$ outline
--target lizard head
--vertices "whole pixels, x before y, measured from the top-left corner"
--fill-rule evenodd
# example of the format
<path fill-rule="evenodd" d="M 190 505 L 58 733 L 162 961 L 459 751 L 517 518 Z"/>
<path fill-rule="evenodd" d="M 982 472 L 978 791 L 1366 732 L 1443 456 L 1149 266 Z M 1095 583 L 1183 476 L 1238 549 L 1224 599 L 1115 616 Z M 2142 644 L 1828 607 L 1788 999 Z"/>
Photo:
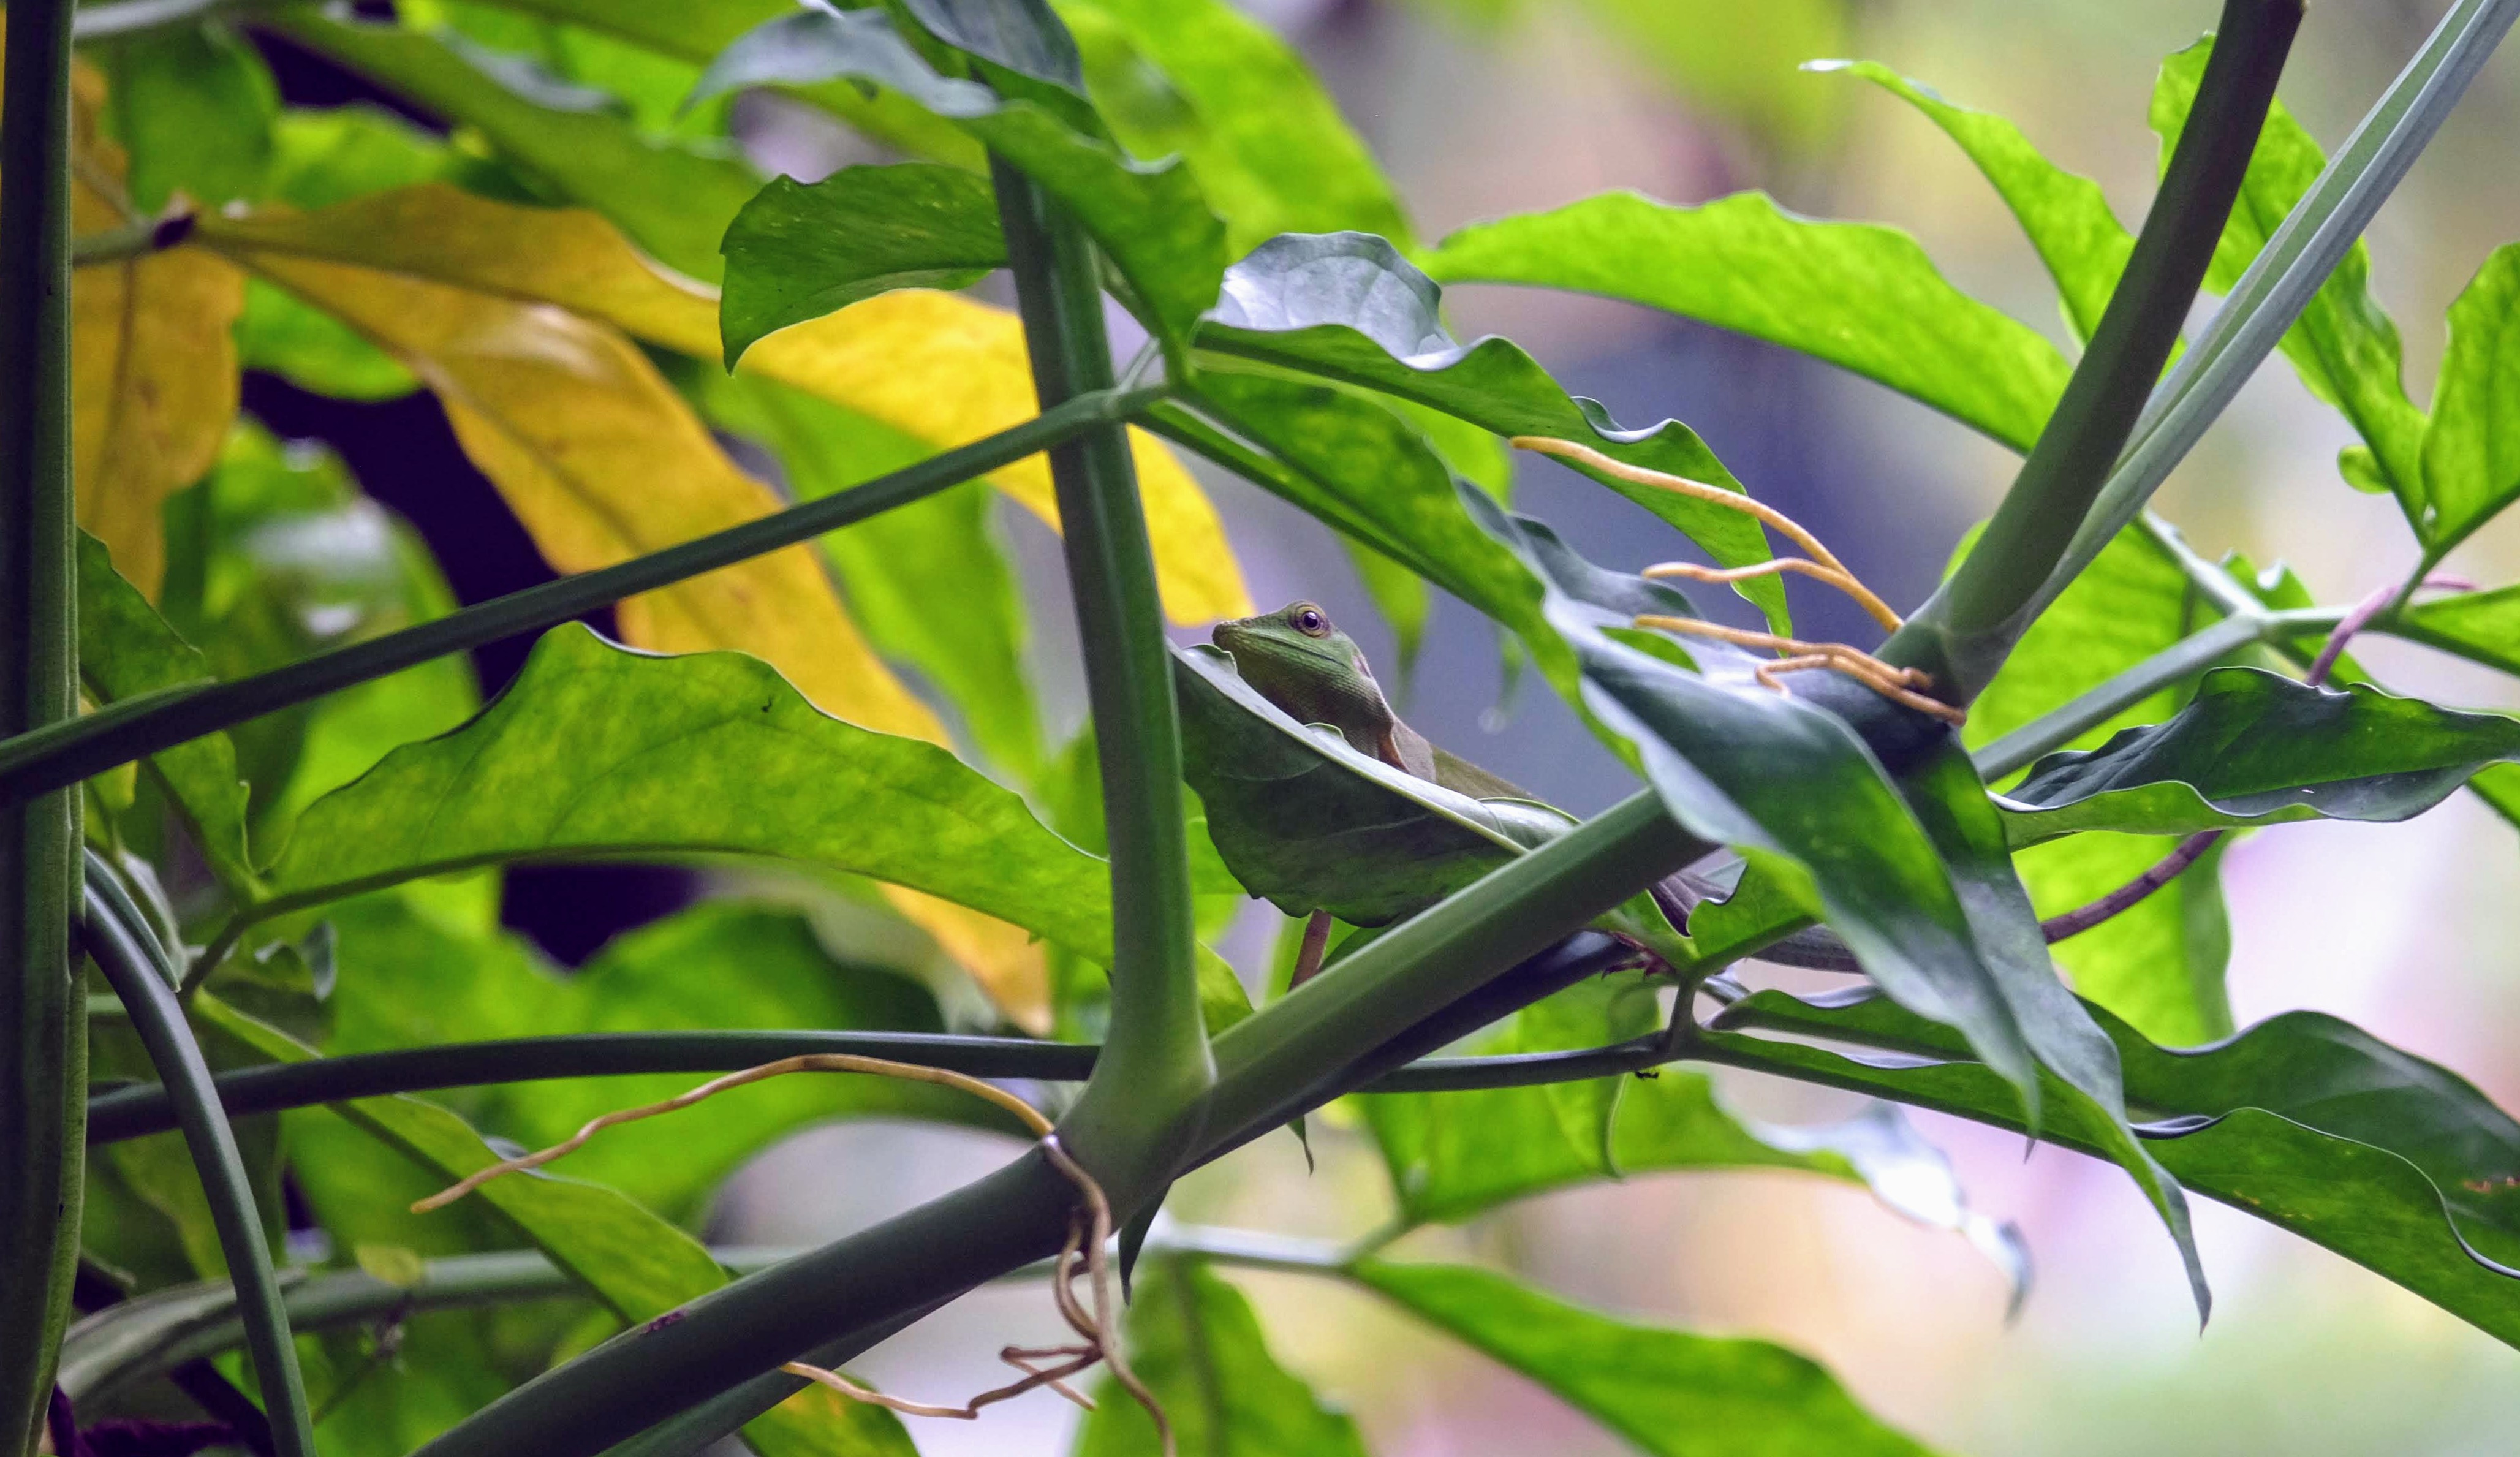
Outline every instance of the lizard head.
<path fill-rule="evenodd" d="M 1241 677 L 1266 699 L 1301 722 L 1330 724 L 1360 748 L 1378 742 L 1394 720 L 1392 713 L 1360 649 L 1316 604 L 1300 600 L 1277 612 L 1219 623 L 1212 633 L 1214 643 L 1232 657 Z"/>

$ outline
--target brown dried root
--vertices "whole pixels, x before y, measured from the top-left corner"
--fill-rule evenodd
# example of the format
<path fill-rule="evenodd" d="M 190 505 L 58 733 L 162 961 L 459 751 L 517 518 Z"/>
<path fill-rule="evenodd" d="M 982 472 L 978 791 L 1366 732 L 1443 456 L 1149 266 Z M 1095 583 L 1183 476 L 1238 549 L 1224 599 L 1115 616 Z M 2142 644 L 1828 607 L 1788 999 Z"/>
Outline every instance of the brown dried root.
<path fill-rule="evenodd" d="M 1784 559 L 1752 567 L 1717 569 L 1674 563 L 1646 569 L 1645 574 L 1714 582 L 1732 582 L 1773 572 L 1799 571 L 1840 589 L 1854 599 L 1887 630 L 1897 631 L 1904 619 L 1868 588 L 1810 531 L 1775 508 L 1734 490 L 1620 462 L 1591 447 L 1556 437 L 1515 436 L 1508 441 L 1512 446 L 1572 460 L 1618 478 L 1670 491 L 1745 514 L 1779 531 L 1809 554 L 1810 561 Z"/>
<path fill-rule="evenodd" d="M 559 1145 L 493 1164 L 410 1207 L 418 1213 L 444 1207 L 498 1177 L 541 1166 L 582 1147 L 605 1128 L 678 1111 L 732 1088 L 793 1072 L 828 1071 L 870 1073 L 953 1087 L 990 1101 L 1016 1116 L 1035 1134 L 1051 1163 L 1076 1186 L 1080 1196 L 1053 1272 L 1054 1302 L 1082 1343 L 1075 1345 L 1003 1348 L 1000 1359 L 1025 1373 L 1020 1381 L 978 1394 L 960 1407 L 918 1402 L 873 1390 L 832 1371 L 799 1361 L 781 1367 L 849 1397 L 908 1415 L 971 1420 L 984 1407 L 1045 1386 L 1091 1411 L 1093 1402 L 1066 1383 L 1098 1362 L 1107 1363 L 1115 1380 L 1148 1411 L 1166 1457 L 1176 1451 L 1171 1429 L 1158 1401 L 1126 1363 L 1111 1321 L 1111 1275 L 1104 1252 L 1112 1232 L 1111 1206 L 1098 1182 L 1061 1148 L 1053 1123 L 1031 1105 L 985 1081 L 948 1070 L 849 1054 L 813 1054 L 791 1057 L 721 1076 L 673 1099 L 599 1116 Z M 1077 1298 L 1072 1282 L 1086 1277 L 1093 1295 L 1091 1309 Z"/>
<path fill-rule="evenodd" d="M 1793 655 L 1753 668 L 1755 677 L 1765 686 L 1781 694 L 1787 691 L 1776 674 L 1818 667 L 1833 668 L 1855 678 L 1893 701 L 1957 725 L 1965 724 L 1965 711 L 1914 690 L 1932 685 L 1930 677 L 1917 669 L 1895 667 L 1845 644 L 1816 643 L 1693 619 L 1647 614 L 1634 618 L 1634 626 L 1716 639 L 1743 647 L 1764 648 Z"/>

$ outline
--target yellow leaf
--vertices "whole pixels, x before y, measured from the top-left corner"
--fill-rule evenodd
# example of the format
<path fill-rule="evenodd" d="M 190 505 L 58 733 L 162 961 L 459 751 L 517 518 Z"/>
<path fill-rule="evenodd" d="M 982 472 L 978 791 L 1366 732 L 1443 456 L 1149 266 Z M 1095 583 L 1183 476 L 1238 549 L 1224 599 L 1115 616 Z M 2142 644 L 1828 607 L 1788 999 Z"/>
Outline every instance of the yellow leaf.
<path fill-rule="evenodd" d="M 203 238 L 238 259 L 285 254 L 343 261 L 562 306 L 610 323 L 639 338 L 710 361 L 719 356 L 715 292 L 648 261 L 605 220 L 590 211 L 512 206 L 435 183 L 364 197 L 314 213 L 203 220 Z M 771 336 L 749 350 L 742 367 L 851 408 L 943 449 L 1017 425 L 1037 411 L 1019 323 L 1012 314 L 959 296 L 905 289 Z M 1133 430 L 1132 447 L 1168 617 L 1185 624 L 1251 614 L 1253 608 L 1213 506 L 1176 456 L 1159 442 Z M 1054 526 L 1058 519 L 1046 458 L 1038 454 L 995 473 L 992 481 Z"/>
<path fill-rule="evenodd" d="M 234 267 L 199 249 L 184 247 L 149 255 L 78 268 L 72 286 L 72 453 L 78 524 L 107 544 L 120 572 L 154 600 L 164 570 L 163 500 L 199 479 L 214 461 L 238 407 L 239 374 L 231 329 L 243 306 L 244 278 Z M 98 134 L 96 118 L 104 101 L 104 78 L 82 62 L 74 71 L 72 229 L 78 236 L 114 229 L 127 218 L 120 191 L 127 164 L 121 149 Z"/>
<path fill-rule="evenodd" d="M 244 254 L 246 265 L 356 329 L 395 357 L 437 395 L 466 452 L 495 483 L 554 569 L 569 573 L 608 566 L 767 514 L 780 505 L 771 490 L 734 466 L 655 369 L 619 331 L 562 309 L 373 269 L 268 254 Z M 866 727 L 943 743 L 934 714 L 906 691 L 864 643 L 811 550 L 800 545 L 620 603 L 617 619 L 630 642 L 669 653 L 736 647 L 771 661 L 825 710 Z"/>
<path fill-rule="evenodd" d="M 1009 1021 L 1036 1036 L 1048 1036 L 1053 1026 L 1046 952 L 1042 944 L 1023 929 L 962 905 L 892 884 L 880 888 L 895 909 L 925 931 L 952 958 L 969 972 Z"/>

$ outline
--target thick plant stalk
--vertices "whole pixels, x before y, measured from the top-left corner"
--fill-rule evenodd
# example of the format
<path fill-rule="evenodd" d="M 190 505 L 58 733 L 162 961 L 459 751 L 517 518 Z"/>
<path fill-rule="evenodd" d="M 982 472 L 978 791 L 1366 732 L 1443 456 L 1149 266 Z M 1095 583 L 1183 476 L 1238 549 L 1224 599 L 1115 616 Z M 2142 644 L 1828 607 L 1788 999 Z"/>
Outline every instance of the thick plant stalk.
<path fill-rule="evenodd" d="M 925 497 L 1127 415 L 1161 396 L 1158 389 L 1084 393 L 1021 425 L 840 492 L 617 565 L 537 585 L 383 636 L 317 655 L 253 677 L 151 695 L 0 742 L 0 805 L 55 789 L 189 740 L 450 654 L 563 622 L 621 600 L 801 542 Z"/>
<path fill-rule="evenodd" d="M 0 734 L 21 734 L 68 719 L 75 713 L 74 523 L 70 446 L 68 163 L 70 12 L 69 0 L 15 0 L 7 7 L 5 100 L 0 102 Z M 76 1257 L 84 1155 L 85 1019 L 69 940 L 78 835 L 76 792 L 63 791 L 0 807 L 0 1446 L 9 1455 L 31 1450 L 47 1411 L 57 1345 L 67 1318 Z"/>
<path fill-rule="evenodd" d="M 292 1338 L 260 1217 L 233 1130 L 218 1105 L 208 1070 L 176 999 L 162 949 L 156 951 L 128 900 L 115 895 L 109 872 L 92 859 L 89 872 L 91 889 L 85 926 L 90 952 L 125 1009 L 147 1052 L 168 1089 L 238 1295 L 248 1346 L 259 1383 L 279 1457 L 315 1457 L 312 1430 Z"/>
<path fill-rule="evenodd" d="M 1894 664 L 1921 668 L 1934 677 L 1937 695 L 1962 706 L 1983 690 L 2043 605 L 2042 591 L 2077 534 L 2142 412 L 2203 278 L 2241 183 L 2302 13 L 2300 0 L 2226 0 L 2217 39 L 2191 114 L 2135 247 L 2092 341 L 2021 472 L 1966 561 L 1877 655 Z"/>
<path fill-rule="evenodd" d="M 1182 753 L 1172 674 L 1152 559 L 1124 426 L 1112 422 L 1051 448 L 1050 457 L 1098 747 L 1111 867 L 1114 933 L 1109 1027 L 1095 1075 L 1060 1129 L 1072 1152 L 1130 1212 L 1190 1149 L 1214 1072 L 1197 1000 L 1194 928 L 1182 803 Z M 993 159 L 992 172 L 1039 402 L 1047 411 L 1081 393 L 1108 390 L 1114 382 L 1095 250 L 1084 229 L 1016 168 Z"/>

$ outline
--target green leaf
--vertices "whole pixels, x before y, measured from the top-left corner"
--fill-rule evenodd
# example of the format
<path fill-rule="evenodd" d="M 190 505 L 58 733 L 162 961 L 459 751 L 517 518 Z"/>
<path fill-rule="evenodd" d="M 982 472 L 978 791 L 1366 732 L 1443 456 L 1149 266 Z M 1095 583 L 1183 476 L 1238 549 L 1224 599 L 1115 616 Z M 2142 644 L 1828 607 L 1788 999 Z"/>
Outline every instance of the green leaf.
<path fill-rule="evenodd" d="M 1132 1367 L 1161 1402 L 1179 1450 L 1214 1457 L 1364 1457 L 1365 1449 L 1353 1420 L 1324 1403 L 1305 1384 L 1275 1361 L 1248 1299 L 1201 1260 L 1158 1257 L 1142 1263 L 1126 1330 Z M 1080 1430 L 1075 1452 L 1078 1457 L 1148 1457 L 1163 1450 L 1145 1409 L 1107 1378 L 1096 1389 L 1096 1408 Z"/>
<path fill-rule="evenodd" d="M 2520 1343 L 2520 1126 L 2461 1077 L 2320 1013 L 2282 1013 L 2227 1041 L 2186 1052 L 2158 1048 L 2103 1010 L 2094 1019 L 2118 1047 L 2130 1103 L 2147 1121 L 2140 1126 L 2154 1155 L 2189 1188 L 2293 1231 L 2418 1293 L 2511 1343 Z M 1957 1059 L 1966 1056 L 1950 1032 L 1866 992 L 1809 1001 L 1764 991 L 1719 1015 L 1715 1026 L 1767 1028 L 1900 1050 L 1897 1062 L 1717 1031 L 1708 1034 L 1718 1048 L 1749 1052 L 1741 1065 L 1772 1067 L 2008 1127 L 2020 1126 L 2008 1093 L 1985 1068 Z M 2092 1151 L 2074 1130 L 2057 1130 L 2056 1141 Z"/>
<path fill-rule="evenodd" d="M 2343 412 L 2369 447 L 2367 456 L 2345 472 L 2350 482 L 2361 477 L 2384 482 L 2397 495 L 2409 520 L 2430 538 L 2424 512 L 2427 488 L 2420 459 L 2425 433 L 2425 414 L 2407 397 L 2402 381 L 2402 347 L 2396 325 L 2368 295 L 2368 246 L 2358 240 L 2283 338 L 2279 346 L 2311 392 Z M 2228 294 L 2322 170 L 2326 159 L 2316 142 L 2279 102 L 2272 106 L 2210 267 L 2205 287 Z M 2183 127 L 2211 50 L 2210 37 L 2165 59 L 2152 99 L 2150 116 L 2165 166 Z"/>
<path fill-rule="evenodd" d="M 1500 436 L 1537 435 L 1572 439 L 1621 461 L 1736 490 L 1743 489 L 1692 431 L 1673 420 L 1640 431 L 1622 430 L 1596 401 L 1570 396 L 1522 349 L 1497 337 L 1456 346 L 1439 319 L 1440 289 L 1382 240 L 1356 233 L 1275 238 L 1227 271 L 1223 300 L 1197 335 L 1199 346 L 1375 389 L 1461 419 Z M 1755 519 L 1688 497 L 1604 476 L 1595 477 L 1688 535 L 1725 567 L 1766 561 L 1771 553 Z M 1754 578 L 1737 589 L 1765 612 L 1778 631 L 1790 629 L 1781 586 L 1774 578 Z"/>
<path fill-rule="evenodd" d="M 373 192 L 445 178 L 453 166 L 444 142 L 397 114 L 365 102 L 325 109 L 291 108 L 281 113 L 274 125 L 269 189 L 271 198 L 302 210 L 316 210 Z"/>
<path fill-rule="evenodd" d="M 2440 598 L 2402 609 L 2393 619 L 2389 631 L 2452 651 L 2514 674 L 2520 674 L 2520 584 Z"/>
<path fill-rule="evenodd" d="M 332 315 L 260 279 L 246 280 L 246 304 L 235 331 L 241 368 L 275 374 L 311 392 L 341 399 L 379 401 L 404 396 L 422 387 L 416 376 Z"/>
<path fill-rule="evenodd" d="M 1930 88 L 1876 62 L 1811 62 L 1805 69 L 1841 72 L 1869 80 L 1913 106 L 1956 142 L 1995 188 L 2025 232 L 2058 288 L 2063 314 L 2078 339 L 2088 340 L 2095 329 L 2133 247 L 2133 238 L 2118 221 L 2096 182 L 2050 163 L 2010 120 L 1953 103 Z"/>
<path fill-rule="evenodd" d="M 725 361 L 730 370 L 745 348 L 766 333 L 824 315 L 896 287 L 959 289 L 1005 263 L 1006 253 L 989 180 L 944 164 L 915 163 L 845 168 L 813 185 L 777 177 L 738 212 L 721 245 L 728 263 L 720 310 Z"/>
<path fill-rule="evenodd" d="M 1367 1262 L 1351 1267 L 1351 1277 L 1541 1386 L 1643 1450 L 1661 1457 L 1737 1457 L 1747 1453 L 1922 1454 L 1926 1449 L 1869 1415 L 1818 1363 L 1782 1347 L 1756 1340 L 1713 1338 L 1631 1324 L 1567 1304 L 1497 1274 L 1468 1267 Z"/>
<path fill-rule="evenodd" d="M 2005 796 L 2006 831 L 2018 844 L 2085 829 L 2172 835 L 2218 826 L 2252 826 L 2318 818 L 2387 822 L 2409 818 L 2436 804 L 2489 761 L 2520 757 L 2520 721 L 2495 714 L 2458 712 L 2357 683 L 2340 691 L 2316 687 L 2259 669 L 2232 667 L 2209 672 L 2189 705 L 2165 723 L 2121 731 L 2096 751 L 2049 755 Z"/>
<path fill-rule="evenodd" d="M 1177 160 L 1145 165 L 1031 99 L 1003 99 L 975 82 L 941 75 L 902 39 L 883 10 L 803 11 L 762 24 L 731 45 L 709 66 L 693 94 L 702 98 L 744 85 L 852 79 L 886 88 L 958 126 L 1021 170 L 1077 216 L 1148 310 L 1151 331 L 1176 342 L 1186 339 L 1195 318 L 1214 302 L 1225 261 L 1223 225 L 1210 211 L 1190 169 Z"/>
<path fill-rule="evenodd" d="M 134 587 L 115 571 L 104 545 L 84 531 L 78 533 L 79 683 L 87 696 L 100 705 L 213 677 L 202 653 L 180 637 Z M 219 881 L 237 893 L 248 892 L 254 881 L 247 843 L 248 790 L 240 778 L 234 746 L 224 733 L 213 733 L 160 751 L 146 762 L 185 819 L 196 846 Z"/>
<path fill-rule="evenodd" d="M 947 702 L 981 757 L 1021 784 L 1031 784 L 1046 762 L 1043 729 L 1024 656 L 1029 633 L 1021 588 L 993 524 L 991 491 L 976 481 L 933 495 L 821 538 L 822 552 L 838 575 L 853 618 L 885 660 L 915 671 Z M 769 380 L 707 370 L 698 386 L 700 408 L 715 426 L 752 437 L 779 457 L 790 495 L 799 500 L 818 499 L 925 458 L 933 447 L 861 414 Z M 951 580 L 954 591 L 937 592 L 934 583 Z"/>
<path fill-rule="evenodd" d="M 107 119 L 131 158 L 126 183 L 135 207 L 156 215 L 179 191 L 198 206 L 216 208 L 232 201 L 260 199 L 272 154 L 272 121 L 279 109 L 277 87 L 253 47 L 220 23 L 150 29 L 116 37 L 97 48 L 109 78 Z"/>
<path fill-rule="evenodd" d="M 721 266 L 717 246 L 730 220 L 759 188 L 759 178 L 740 159 L 643 136 L 622 117 L 607 110 L 564 110 L 521 94 L 432 36 L 382 24 L 338 22 L 301 9 L 270 23 L 285 35 L 355 70 L 451 123 L 472 128 L 558 198 L 602 212 L 660 261 L 695 277 L 714 280 Z"/>
<path fill-rule="evenodd" d="M 1087 88 L 1122 142 L 1143 157 L 1180 151 L 1227 228 L 1228 254 L 1238 256 L 1280 233 L 1354 230 L 1377 234 L 1410 248 L 1409 227 L 1397 193 L 1299 54 L 1263 24 L 1223 0 L 1071 0 L 1059 7 L 1082 47 Z"/>
<path fill-rule="evenodd" d="M 2435 560 L 2520 495 L 2520 434 L 2510 428 L 2520 416 L 2520 244 L 2497 249 L 2449 308 L 2449 342 L 2434 394 L 2434 417 L 2423 436 L 2421 461 L 2424 512 L 2416 524 Z"/>
<path fill-rule="evenodd" d="M 1548 617 L 1582 660 L 1588 706 L 1639 750 L 1646 775 L 1677 821 L 1700 839 L 1788 857 L 1810 873 L 1832 927 L 1868 973 L 1904 1006 L 1962 1030 L 1969 1045 L 2022 1091 L 2034 1126 L 2040 1117 L 2035 1069 L 2053 1070 L 2073 1092 L 2063 1102 L 2068 1120 L 2090 1127 L 2145 1190 L 2187 1257 L 2201 1309 L 2207 1300 L 2179 1193 L 2128 1134 L 2110 1045 L 2054 977 L 2038 923 L 2005 854 L 2002 821 L 1962 750 L 1943 726 L 1832 673 L 1797 674 L 1793 692 L 1780 694 L 1757 682 L 1750 655 L 1698 637 L 1665 645 L 1695 660 L 1693 672 L 1631 643 L 1641 582 L 1584 564 L 1542 524 L 1506 513 L 1472 491 L 1463 496 L 1549 584 Z"/>
<path fill-rule="evenodd" d="M 621 649 L 573 624 L 545 634 L 514 684 L 478 717 L 455 733 L 398 750 L 365 777 L 309 806 L 272 873 L 272 912 L 473 865 L 532 857 L 761 855 L 793 859 L 901 885 L 993 915 L 1100 962 L 1111 955 L 1106 868 L 1042 827 L 1020 800 L 931 744 L 866 731 L 822 714 L 765 662 L 730 652 L 660 659 Z M 1219 1027 L 1248 1009 L 1229 968 L 1202 954 L 1201 992 Z"/>
<path fill-rule="evenodd" d="M 1428 272 L 1445 283 L 1508 283 L 1590 293 L 1660 308 L 1814 355 L 1881 383 L 2021 450 L 2036 439 L 2069 371 L 2056 349 L 2032 330 L 1952 287 L 1908 234 L 1878 225 L 1812 221 L 1784 211 L 1764 194 L 1746 192 L 1694 207 L 1671 206 L 1633 193 L 1610 193 L 1549 211 L 1472 225 L 1446 238 L 1427 259 Z"/>
<path fill-rule="evenodd" d="M 1962 740 L 1973 749 L 1983 748 L 2176 644 L 2201 625 L 2184 573 L 2164 548 L 2138 527 L 2116 537 L 2035 622 L 1988 688 L 1972 706 Z M 2232 1030 L 2224 981 L 2230 933 L 2218 882 L 2219 851 L 2136 906 L 2049 948 L 2081 994 L 2128 1019 L 2158 1042 L 2193 1045 Z M 2102 834 L 2065 836 L 2017 854 L 2014 866 L 2042 916 L 2062 915 L 2125 885 L 2172 852 L 2176 840 Z M 2072 747 L 2094 747 L 2119 727 L 2161 722 L 2178 710 L 2186 690 L 2174 684 L 2084 732 Z"/>

